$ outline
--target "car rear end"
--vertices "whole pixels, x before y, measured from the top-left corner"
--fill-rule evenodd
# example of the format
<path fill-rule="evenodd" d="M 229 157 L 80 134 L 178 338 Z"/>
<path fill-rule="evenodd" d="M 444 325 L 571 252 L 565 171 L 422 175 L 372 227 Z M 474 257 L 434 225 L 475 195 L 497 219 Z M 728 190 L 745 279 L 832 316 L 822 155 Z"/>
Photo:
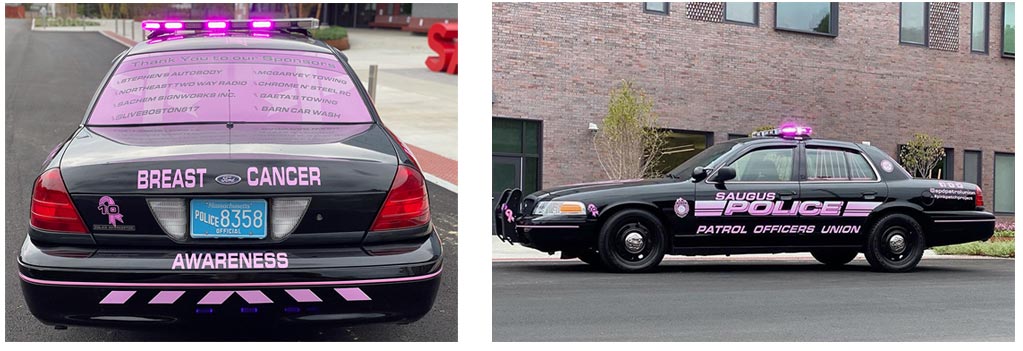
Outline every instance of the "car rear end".
<path fill-rule="evenodd" d="M 442 270 L 442 246 L 430 221 L 428 192 L 421 170 L 406 146 L 383 126 L 350 68 L 329 51 L 311 52 L 280 50 L 275 46 L 297 47 L 291 42 L 281 44 L 271 41 L 278 33 L 267 32 L 266 42 L 244 43 L 245 50 L 214 50 L 207 47 L 231 38 L 183 37 L 177 46 L 193 43 L 205 49 L 127 54 L 107 78 L 82 128 L 56 150 L 33 185 L 29 232 L 19 256 L 19 273 L 29 310 L 42 322 L 55 325 L 90 325 L 119 327 L 273 325 L 280 323 L 341 325 L 376 322 L 415 322 L 433 306 Z M 213 86 L 195 86 L 200 81 L 221 82 Z M 246 25 L 229 21 L 228 29 Z M 271 28 L 291 23 L 271 21 Z"/>

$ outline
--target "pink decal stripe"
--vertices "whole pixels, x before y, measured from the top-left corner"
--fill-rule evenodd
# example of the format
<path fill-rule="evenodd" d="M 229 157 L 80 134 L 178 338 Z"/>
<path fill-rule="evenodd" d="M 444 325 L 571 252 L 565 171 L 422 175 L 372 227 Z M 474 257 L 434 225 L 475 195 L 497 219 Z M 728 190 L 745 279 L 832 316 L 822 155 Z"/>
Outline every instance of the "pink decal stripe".
<path fill-rule="evenodd" d="M 879 202 L 849 202 L 846 207 L 846 210 L 872 210 L 877 207 L 882 203 Z"/>
<path fill-rule="evenodd" d="M 438 269 L 436 272 L 424 275 L 407 277 L 340 281 L 318 281 L 296 282 L 264 282 L 242 283 L 133 283 L 111 282 L 92 282 L 58 281 L 30 278 L 19 272 L 20 278 L 27 282 L 40 285 L 73 286 L 96 287 L 164 287 L 197 288 L 242 287 L 273 287 L 296 286 L 317 286 L 352 285 L 410 282 L 431 279 L 441 274 L 442 269 Z"/>
<path fill-rule="evenodd" d="M 149 301 L 149 304 L 172 304 L 178 300 L 184 293 L 184 291 L 160 291 L 153 299 Z"/>
<path fill-rule="evenodd" d="M 259 290 L 249 290 L 247 291 L 236 291 L 236 293 L 244 299 L 247 303 L 252 304 L 259 304 L 272 303 L 274 302 Z"/>
<path fill-rule="evenodd" d="M 101 304 L 123 304 L 134 295 L 137 291 L 119 291 L 115 290 L 108 293 L 100 303 Z"/>
<path fill-rule="evenodd" d="M 336 288 L 335 291 L 339 293 L 346 301 L 368 301 L 372 299 L 367 295 L 359 288 Z"/>
<path fill-rule="evenodd" d="M 219 305 L 225 302 L 234 292 L 232 291 L 210 291 L 197 303 L 200 305 Z"/>
<path fill-rule="evenodd" d="M 287 289 L 286 292 L 294 299 L 298 302 L 322 302 L 322 300 L 309 289 Z"/>

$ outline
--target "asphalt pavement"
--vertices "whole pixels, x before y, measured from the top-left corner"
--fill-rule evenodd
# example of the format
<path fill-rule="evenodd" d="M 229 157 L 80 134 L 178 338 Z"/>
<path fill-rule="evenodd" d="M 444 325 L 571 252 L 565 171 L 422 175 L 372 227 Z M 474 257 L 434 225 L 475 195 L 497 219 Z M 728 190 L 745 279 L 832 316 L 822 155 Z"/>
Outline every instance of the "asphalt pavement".
<path fill-rule="evenodd" d="M 924 259 L 915 272 L 899 274 L 876 273 L 861 257 L 846 266 L 833 270 L 811 260 L 734 260 L 722 259 L 665 261 L 658 272 L 645 274 L 614 274 L 598 271 L 579 261 L 493 262 L 493 341 L 1014 341 L 1014 259 Z"/>
<path fill-rule="evenodd" d="M 27 20 L 6 20 L 6 133 L 5 137 L 6 155 L 6 232 L 5 241 L 6 341 L 139 341 L 162 340 L 333 340 L 390 341 L 457 341 L 457 195 L 440 187 L 430 185 L 432 215 L 444 246 L 445 267 L 438 296 L 432 311 L 420 321 L 406 325 L 369 325 L 320 331 L 274 331 L 257 333 L 231 332 L 226 335 L 204 332 L 130 331 L 75 327 L 64 330 L 56 330 L 37 321 L 27 310 L 19 284 L 16 258 L 27 231 L 29 199 L 32 183 L 48 153 L 60 142 L 76 129 L 94 92 L 111 65 L 111 60 L 126 48 L 98 33 L 50 33 L 31 32 Z"/>

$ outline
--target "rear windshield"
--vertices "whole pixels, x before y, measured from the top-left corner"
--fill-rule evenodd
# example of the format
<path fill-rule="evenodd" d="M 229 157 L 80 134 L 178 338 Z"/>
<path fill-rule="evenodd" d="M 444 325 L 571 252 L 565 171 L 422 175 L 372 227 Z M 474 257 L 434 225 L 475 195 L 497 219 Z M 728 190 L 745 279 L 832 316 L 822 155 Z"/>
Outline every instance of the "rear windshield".
<path fill-rule="evenodd" d="M 321 53 L 274 50 L 195 50 L 136 55 L 125 58 L 107 82 L 87 121 L 88 125 L 125 125 L 212 122 L 264 122 L 367 123 L 372 121 L 367 107 L 352 81 L 335 56 Z"/>

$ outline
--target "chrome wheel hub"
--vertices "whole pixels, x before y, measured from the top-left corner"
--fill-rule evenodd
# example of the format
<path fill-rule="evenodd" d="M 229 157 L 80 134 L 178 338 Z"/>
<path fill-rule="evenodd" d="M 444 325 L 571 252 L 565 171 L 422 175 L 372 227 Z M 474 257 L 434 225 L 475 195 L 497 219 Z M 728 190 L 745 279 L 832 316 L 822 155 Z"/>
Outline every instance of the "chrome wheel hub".
<path fill-rule="evenodd" d="M 641 252 L 645 245 L 643 235 L 637 232 L 630 232 L 625 236 L 624 241 L 625 248 L 628 252 L 633 254 Z"/>
<path fill-rule="evenodd" d="M 894 235 L 889 238 L 888 243 L 890 249 L 892 253 L 896 254 L 900 254 L 904 252 L 906 248 L 906 244 L 905 239 L 902 235 Z"/>

